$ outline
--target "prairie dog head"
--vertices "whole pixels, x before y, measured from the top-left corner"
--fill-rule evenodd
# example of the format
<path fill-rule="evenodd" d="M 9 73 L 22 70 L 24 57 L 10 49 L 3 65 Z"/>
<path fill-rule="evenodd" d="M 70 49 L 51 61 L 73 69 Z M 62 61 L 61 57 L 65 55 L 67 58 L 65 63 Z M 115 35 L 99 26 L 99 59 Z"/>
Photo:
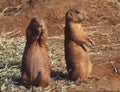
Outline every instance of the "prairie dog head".
<path fill-rule="evenodd" d="M 78 23 L 83 22 L 81 21 L 85 20 L 86 16 L 84 15 L 86 15 L 84 11 L 81 11 L 77 9 L 71 9 L 67 11 L 66 16 L 66 22 L 69 23 L 69 22 Z"/>
<path fill-rule="evenodd" d="M 39 17 L 34 17 L 31 21 L 27 29 L 26 34 L 26 35 L 28 39 L 37 38 L 41 37 L 46 30 L 45 22 L 43 18 Z"/>

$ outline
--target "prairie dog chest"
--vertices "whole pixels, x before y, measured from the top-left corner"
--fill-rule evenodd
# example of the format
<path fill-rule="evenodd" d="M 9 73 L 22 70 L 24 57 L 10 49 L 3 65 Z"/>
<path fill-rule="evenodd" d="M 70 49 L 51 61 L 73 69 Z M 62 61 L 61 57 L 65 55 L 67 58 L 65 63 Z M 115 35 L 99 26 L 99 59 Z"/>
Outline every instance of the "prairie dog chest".
<path fill-rule="evenodd" d="M 70 29 L 77 29 L 75 30 L 79 29 L 83 29 L 81 23 L 75 23 L 71 22 L 69 26 L 70 26 Z"/>
<path fill-rule="evenodd" d="M 83 28 L 81 24 L 79 23 L 70 23 L 70 33 L 73 34 L 75 33 L 80 35 L 84 34 Z"/>

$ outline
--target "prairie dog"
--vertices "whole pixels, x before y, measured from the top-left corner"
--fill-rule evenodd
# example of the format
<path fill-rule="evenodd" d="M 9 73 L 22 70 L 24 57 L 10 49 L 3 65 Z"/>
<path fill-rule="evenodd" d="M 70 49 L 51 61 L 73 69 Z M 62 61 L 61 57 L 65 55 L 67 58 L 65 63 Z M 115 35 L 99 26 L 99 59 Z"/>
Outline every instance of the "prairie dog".
<path fill-rule="evenodd" d="M 26 30 L 26 36 L 27 40 L 23 55 L 22 62 L 21 77 L 22 81 L 22 85 L 26 87 L 27 88 L 29 88 L 31 85 L 41 89 L 44 87 L 48 86 L 50 84 L 50 80 L 51 64 L 46 47 L 46 43 L 48 35 L 47 30 L 44 19 L 39 17 L 36 17 L 32 19 L 27 29 Z"/>
<path fill-rule="evenodd" d="M 91 62 L 90 62 L 88 53 L 84 46 L 84 44 L 88 46 L 91 46 L 89 45 L 94 44 L 92 40 L 86 35 L 84 31 L 81 23 L 85 18 L 85 17 L 84 13 L 83 13 L 77 9 L 71 9 L 67 11 L 66 16 L 66 21 L 64 33 L 65 35 L 64 48 L 65 46 L 65 57 L 67 69 L 69 79 L 73 81 L 80 81 L 84 80 L 91 75 L 92 69 L 92 67 Z"/>

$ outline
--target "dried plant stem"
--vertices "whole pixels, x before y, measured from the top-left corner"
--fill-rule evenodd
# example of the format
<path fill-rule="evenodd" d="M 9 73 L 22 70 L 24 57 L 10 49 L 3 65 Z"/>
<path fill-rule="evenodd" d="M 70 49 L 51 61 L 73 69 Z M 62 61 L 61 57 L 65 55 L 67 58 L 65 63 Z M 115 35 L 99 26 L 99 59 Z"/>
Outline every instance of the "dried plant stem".
<path fill-rule="evenodd" d="M 110 63 L 112 66 L 115 72 L 118 73 L 118 71 L 115 65 L 114 65 L 112 61 Z"/>

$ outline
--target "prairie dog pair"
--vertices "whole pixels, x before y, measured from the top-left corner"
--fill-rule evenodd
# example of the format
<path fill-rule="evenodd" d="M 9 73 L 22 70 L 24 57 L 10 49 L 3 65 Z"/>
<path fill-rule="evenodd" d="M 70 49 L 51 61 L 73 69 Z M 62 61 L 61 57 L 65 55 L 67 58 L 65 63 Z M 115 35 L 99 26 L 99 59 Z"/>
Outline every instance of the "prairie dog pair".
<path fill-rule="evenodd" d="M 86 49 L 85 50 L 84 44 L 88 46 L 91 46 L 89 45 L 94 44 L 90 38 L 86 35 L 82 27 L 81 21 L 82 22 L 85 18 L 85 17 L 84 13 L 80 11 L 77 9 L 73 9 L 69 10 L 66 14 L 66 17 L 65 32 L 64 31 L 65 37 L 64 45 L 65 49 L 65 57 L 67 69 L 68 75 L 70 80 L 76 81 L 80 81 L 84 80 L 88 77 L 89 77 L 92 71 L 92 67 L 91 63 L 89 59 L 89 56 Z"/>
<path fill-rule="evenodd" d="M 48 56 L 48 53 L 46 49 L 46 45 L 45 44 L 48 36 L 47 31 L 47 29 L 45 25 L 44 20 L 38 17 L 36 17 L 32 19 L 26 31 L 26 36 L 27 40 L 23 56 L 22 61 L 22 74 L 21 72 L 22 85 L 26 87 L 30 87 L 30 85 L 33 85 L 39 88 L 42 88 L 48 86 L 50 83 L 50 69 L 51 65 L 50 60 Z M 81 23 L 84 19 L 84 16 L 80 11 L 73 9 L 71 10 L 69 10 L 66 14 L 66 18 L 65 33 L 65 44 L 64 42 L 65 50 L 65 57 L 69 79 L 75 81 L 80 81 L 84 80 L 88 77 L 89 77 L 92 71 L 92 67 L 91 63 L 89 59 L 89 56 L 84 46 L 84 44 L 88 46 L 94 43 L 92 41 L 84 32 Z"/>

